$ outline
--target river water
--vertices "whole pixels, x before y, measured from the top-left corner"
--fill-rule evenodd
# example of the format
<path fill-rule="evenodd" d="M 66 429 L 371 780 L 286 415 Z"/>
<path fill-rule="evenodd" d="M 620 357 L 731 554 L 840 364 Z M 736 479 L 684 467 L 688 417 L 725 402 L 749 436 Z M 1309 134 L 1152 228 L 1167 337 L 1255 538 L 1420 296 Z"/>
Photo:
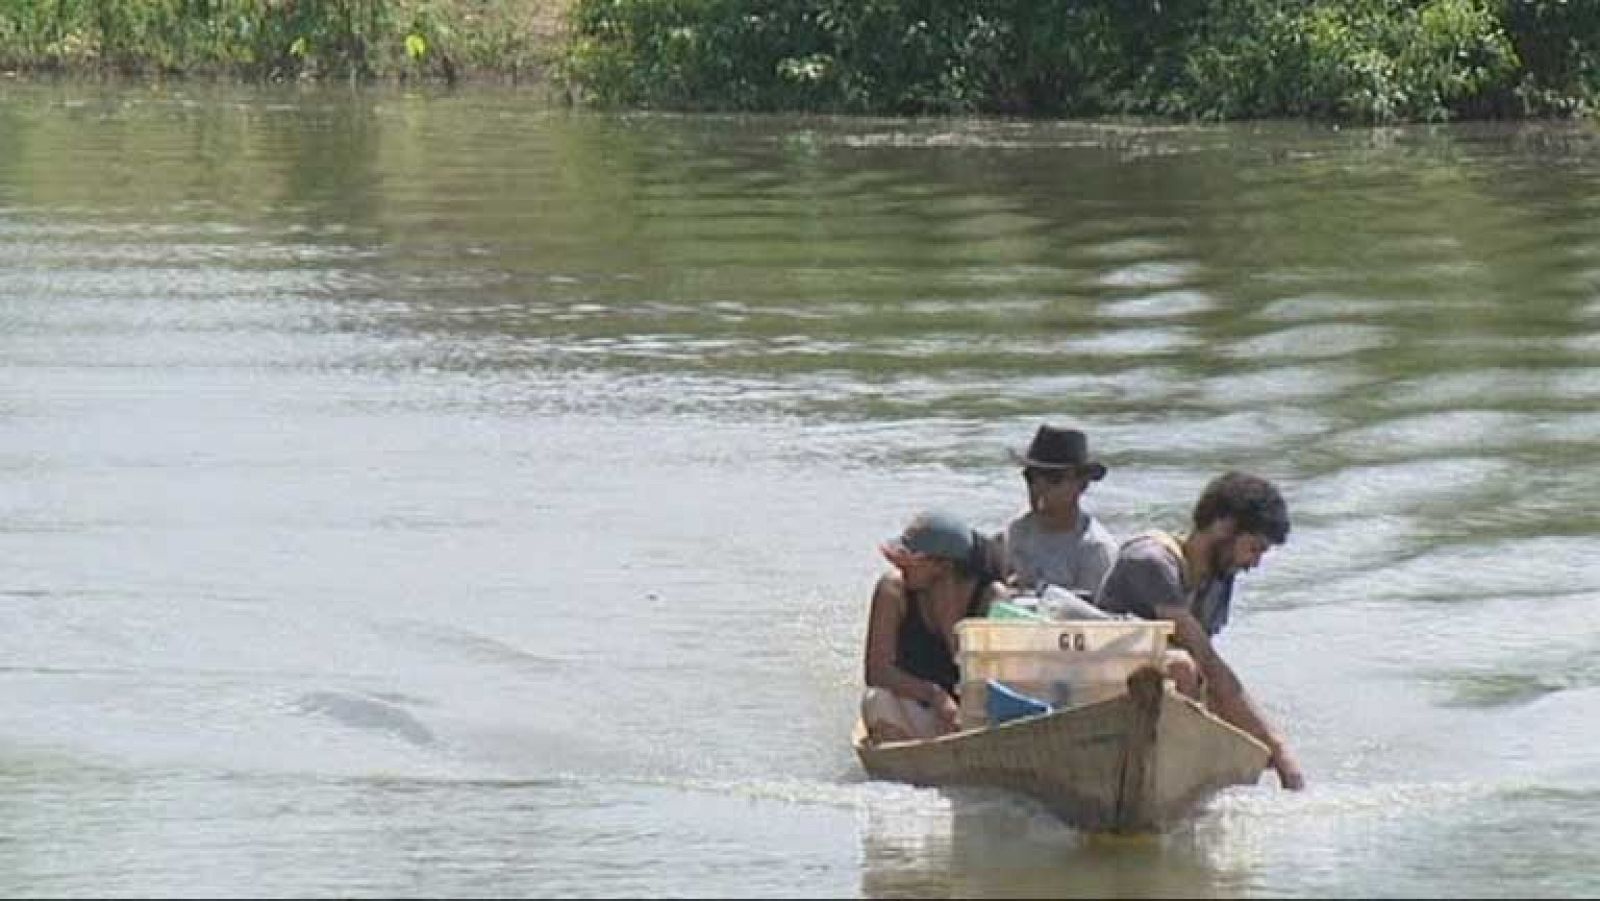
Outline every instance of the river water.
<path fill-rule="evenodd" d="M 578 114 L 511 93 L 6 85 L 0 90 L 0 894 L 46 896 L 1568 896 L 1600 893 L 1600 270 L 1600 130 L 1583 124 L 1393 128 Z M 876 544 L 921 507 L 944 506 L 995 529 L 1025 500 L 1008 454 L 1043 421 L 1080 423 L 1111 472 L 1087 502 L 1115 533 L 1181 526 L 1209 477 L 1239 467 L 1277 479 L 1295 517 L 1290 541 L 1247 578 L 1221 647 L 1298 750 L 1311 787 L 1284 794 L 1270 773 L 1163 836 L 1116 840 L 1079 836 L 1019 798 L 868 782 L 848 749 Z"/>

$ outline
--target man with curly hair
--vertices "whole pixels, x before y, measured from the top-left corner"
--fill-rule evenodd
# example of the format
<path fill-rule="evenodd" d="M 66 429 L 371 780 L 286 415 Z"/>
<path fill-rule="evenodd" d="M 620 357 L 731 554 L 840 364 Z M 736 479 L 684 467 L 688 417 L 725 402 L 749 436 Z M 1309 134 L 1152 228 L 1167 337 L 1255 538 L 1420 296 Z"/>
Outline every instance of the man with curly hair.
<path fill-rule="evenodd" d="M 1272 482 L 1246 473 L 1228 472 L 1210 481 L 1200 496 L 1192 513 L 1192 531 L 1180 538 L 1158 530 L 1143 533 L 1124 543 L 1095 596 L 1095 604 L 1110 613 L 1173 621 L 1175 650 L 1169 653 L 1168 671 L 1182 691 L 1203 699 L 1219 716 L 1264 742 L 1271 754 L 1270 762 L 1284 788 L 1297 790 L 1304 787 L 1304 776 L 1281 734 L 1271 726 L 1238 677 L 1214 646 L 1213 639 L 1227 625 L 1236 576 L 1257 566 L 1268 550 L 1285 542 L 1290 528 L 1287 504 Z"/>

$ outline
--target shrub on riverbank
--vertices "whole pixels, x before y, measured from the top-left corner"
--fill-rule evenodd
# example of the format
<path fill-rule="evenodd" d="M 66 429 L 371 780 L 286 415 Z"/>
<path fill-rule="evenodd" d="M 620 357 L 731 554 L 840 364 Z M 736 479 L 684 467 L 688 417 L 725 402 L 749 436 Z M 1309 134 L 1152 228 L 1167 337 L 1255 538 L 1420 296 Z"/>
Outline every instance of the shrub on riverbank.
<path fill-rule="evenodd" d="M 555 38 L 555 20 L 564 0 L 5 0 L 0 3 L 0 67 L 32 71 L 142 75 L 222 75 L 254 80 L 301 78 L 434 78 L 452 81 L 465 74 L 484 74 L 517 79 L 539 69 Z"/>
<path fill-rule="evenodd" d="M 565 71 L 581 95 L 598 104 L 682 109 L 797 110 L 900 113 L 987 112 L 1038 115 L 1146 113 L 1213 118 L 1308 116 L 1370 122 L 1563 113 L 1589 109 L 1600 90 L 1600 1 L 1570 0 L 767 0 L 576 0 Z"/>
<path fill-rule="evenodd" d="M 1580 113 L 1593 110 L 1600 95 L 1600 0 L 382 0 L 0 0 L 0 68 L 50 72 L 237 77 L 255 81 L 300 78 L 529 80 L 557 64 L 570 94 L 599 105 L 680 109 L 775 110 L 908 114 L 977 112 L 1045 116 L 1127 113 L 1209 118 L 1305 116 L 1364 122 Z"/>

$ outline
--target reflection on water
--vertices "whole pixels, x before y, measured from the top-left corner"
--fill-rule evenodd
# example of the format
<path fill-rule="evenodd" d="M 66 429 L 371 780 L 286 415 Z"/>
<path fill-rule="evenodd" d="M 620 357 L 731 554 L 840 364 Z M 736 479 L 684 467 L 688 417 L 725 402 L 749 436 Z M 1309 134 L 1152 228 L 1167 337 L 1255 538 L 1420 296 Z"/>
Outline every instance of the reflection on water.
<path fill-rule="evenodd" d="M 1157 836 L 1086 835 L 1069 829 L 1032 802 L 985 791 L 960 789 L 942 795 L 939 805 L 924 799 L 878 803 L 864 813 L 862 895 L 866 897 L 1147 897 L 1237 897 L 1246 887 L 1246 873 L 1260 862 L 1251 860 L 1251 849 L 1237 846 L 1243 838 L 1213 824 Z"/>
<path fill-rule="evenodd" d="M 1584 124 L 1337 130 L 1283 123 L 1230 126 L 573 114 L 489 90 L 440 95 L 291 88 L 28 86 L 0 85 L 0 538 L 7 559 L 0 728 L 0 888 L 10 894 L 555 894 L 971 896 L 1552 895 L 1593 893 L 1596 593 L 1600 458 L 1600 133 Z M 1023 502 L 1008 456 L 1044 420 L 1078 420 L 1112 468 L 1088 501 L 1115 533 L 1182 525 L 1200 485 L 1223 468 L 1256 469 L 1282 482 L 1294 513 L 1293 540 L 1245 580 L 1223 650 L 1293 738 L 1313 788 L 1291 797 L 1268 784 L 1229 793 L 1196 821 L 1159 838 L 1108 842 L 1072 833 L 1017 799 L 946 795 L 865 781 L 846 744 L 876 544 L 918 507 L 947 506 L 995 528 Z"/>
<path fill-rule="evenodd" d="M 1465 894 L 1480 897 L 1559 897 L 1590 883 L 1574 864 L 1596 846 L 1586 823 L 1600 798 L 1591 787 L 1546 791 L 1503 780 L 1496 783 L 1472 782 L 1377 785 L 1291 795 L 1231 791 L 1219 797 L 1197 819 L 1158 836 L 1089 836 L 1070 831 L 1029 802 L 995 795 L 953 793 L 938 803 L 883 799 L 863 816 L 862 896 L 877 898 L 940 897 L 1222 897 L 1342 894 L 1346 889 L 1367 896 L 1416 896 L 1443 882 L 1458 882 Z M 1578 829 L 1577 847 L 1548 842 L 1549 828 L 1537 824 L 1540 817 Z M 1370 865 L 1374 857 L 1387 859 L 1380 872 Z"/>

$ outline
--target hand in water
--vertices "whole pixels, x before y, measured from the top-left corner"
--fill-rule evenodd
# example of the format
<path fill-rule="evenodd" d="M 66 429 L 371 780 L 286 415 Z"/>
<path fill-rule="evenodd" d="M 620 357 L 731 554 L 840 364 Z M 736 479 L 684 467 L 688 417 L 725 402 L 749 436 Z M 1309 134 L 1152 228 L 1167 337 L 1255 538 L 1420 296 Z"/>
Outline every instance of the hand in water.
<path fill-rule="evenodd" d="M 1304 776 L 1292 754 L 1285 750 L 1280 750 L 1269 762 L 1277 772 L 1279 777 L 1281 786 L 1286 790 L 1297 791 L 1304 789 L 1305 785 Z"/>

